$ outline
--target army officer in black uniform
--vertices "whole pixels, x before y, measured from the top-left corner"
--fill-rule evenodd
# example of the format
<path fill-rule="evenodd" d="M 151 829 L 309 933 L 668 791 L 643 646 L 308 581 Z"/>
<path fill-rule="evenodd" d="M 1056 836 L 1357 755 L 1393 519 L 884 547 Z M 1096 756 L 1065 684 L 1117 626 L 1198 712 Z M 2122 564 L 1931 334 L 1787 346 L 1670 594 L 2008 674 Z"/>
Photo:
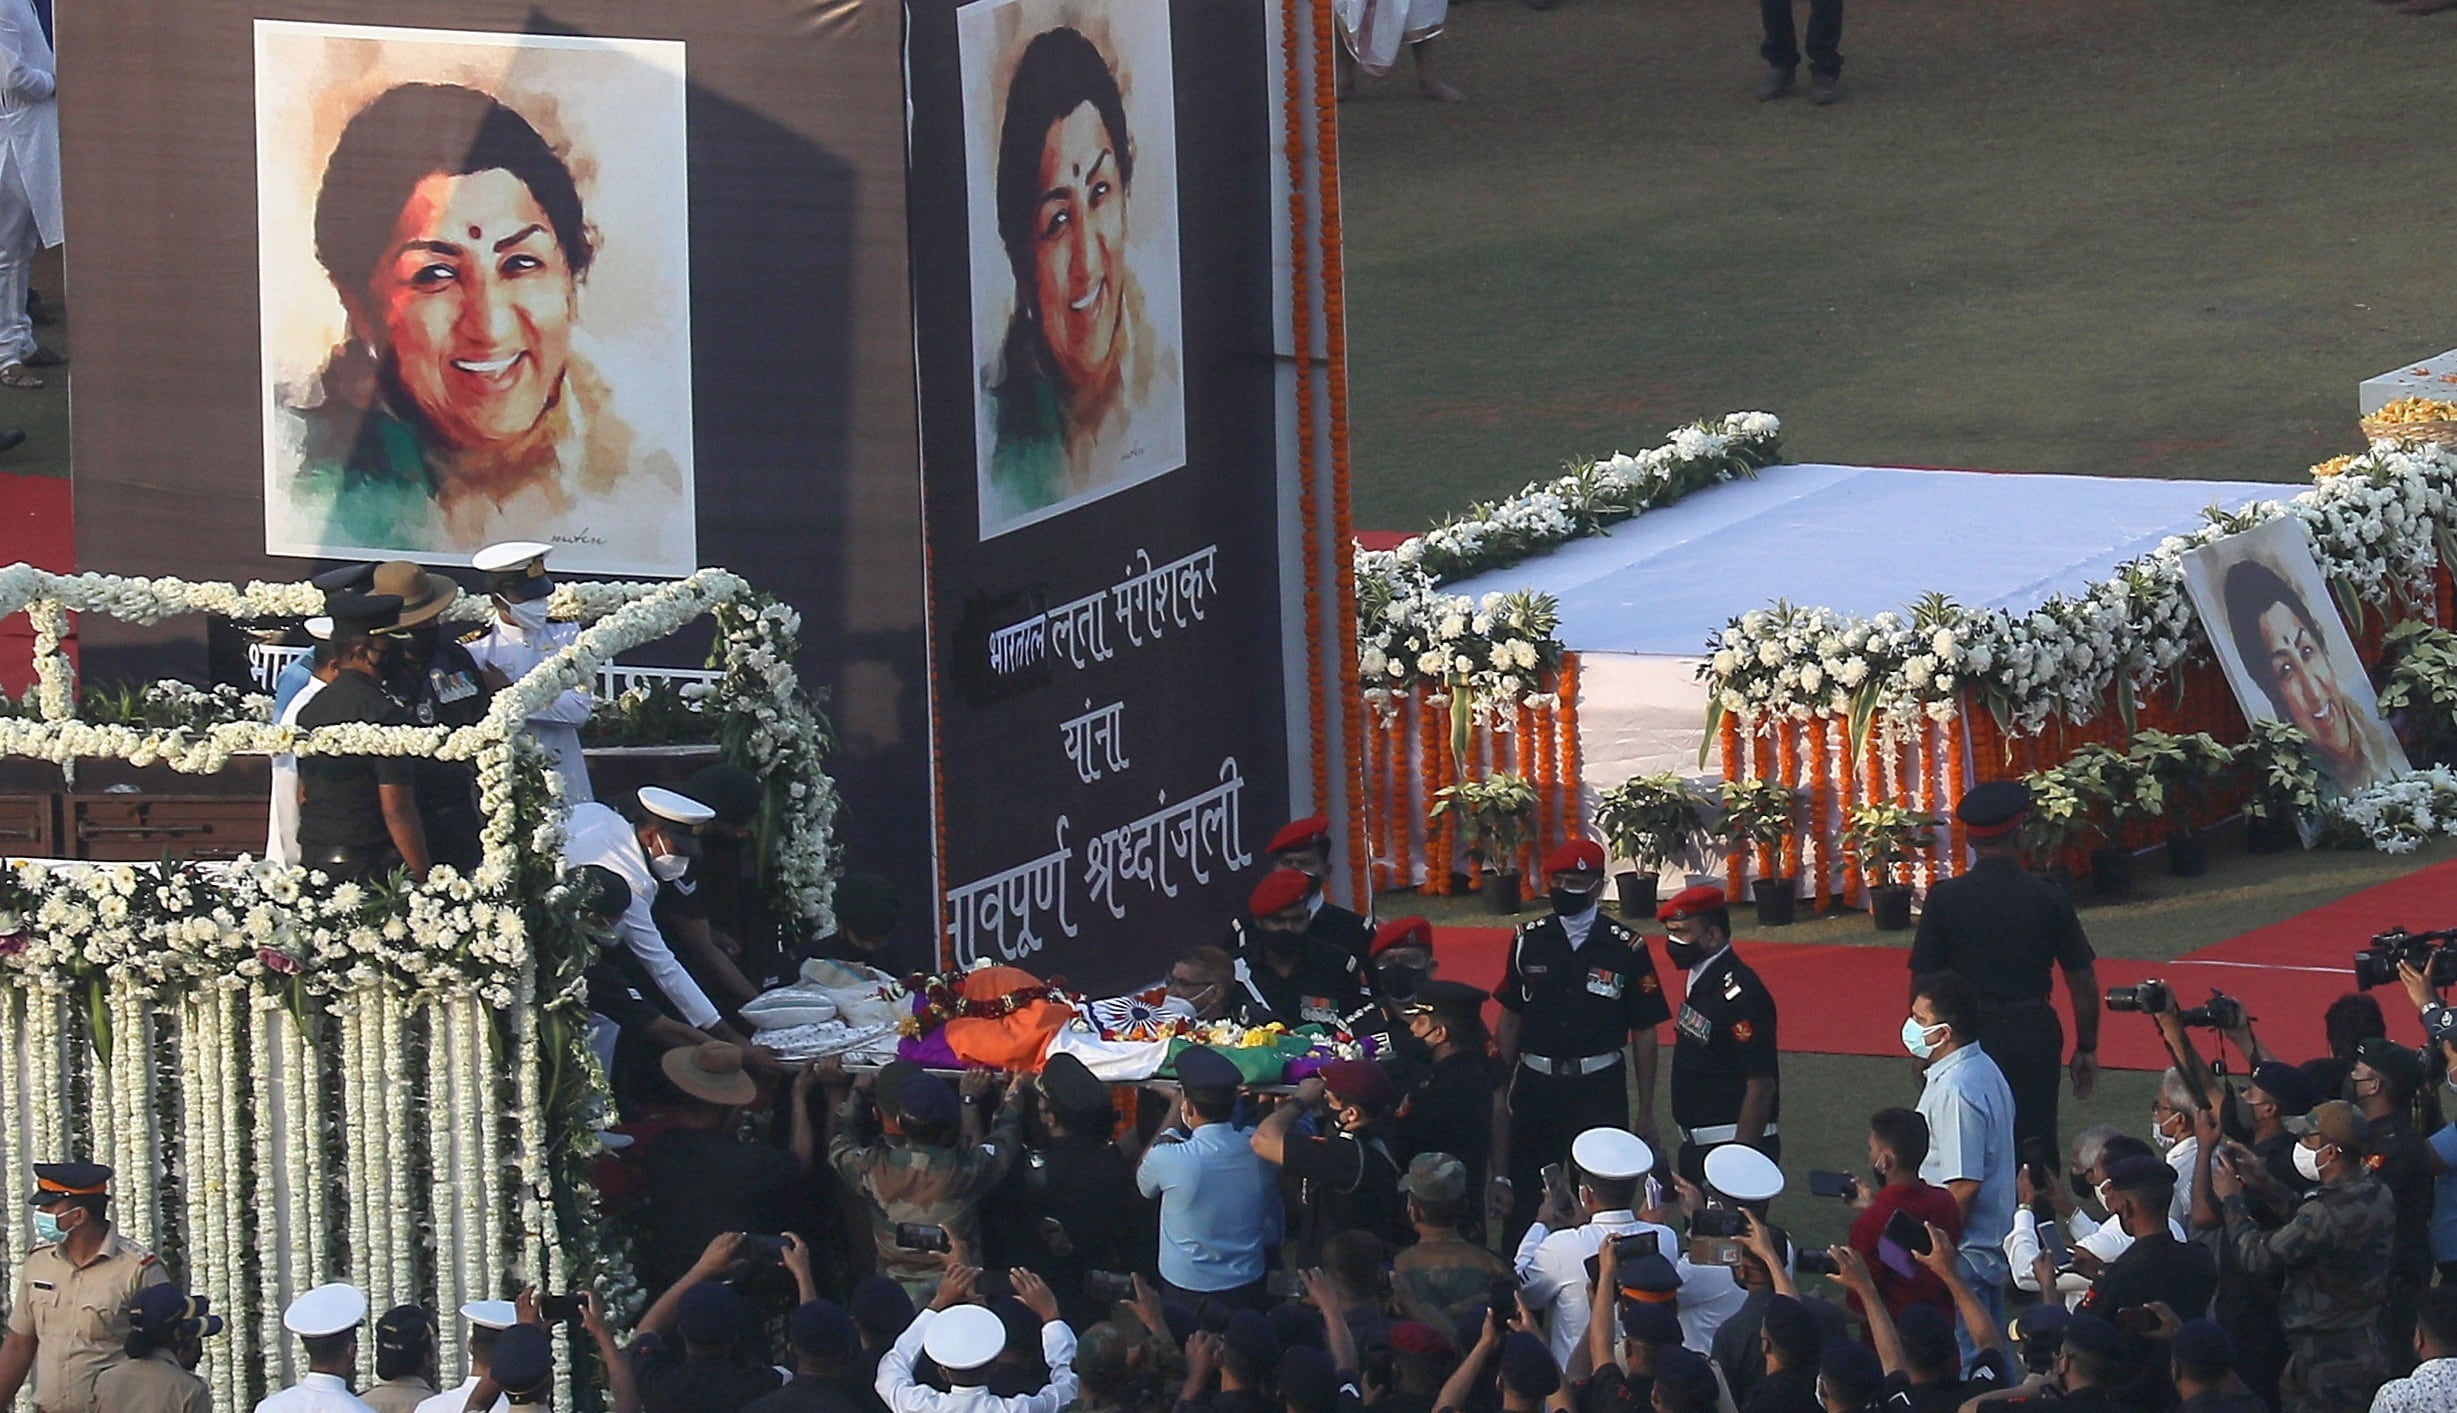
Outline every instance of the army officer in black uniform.
<path fill-rule="evenodd" d="M 1501 1006 L 1496 1048 L 1510 1088 L 1495 1115 L 1493 1152 L 1507 1155 L 1508 1177 L 1497 1178 L 1489 1202 L 1498 1213 L 1506 1202 L 1511 1240 L 1531 1222 L 1542 1197 L 1541 1168 L 1566 1159 L 1573 1138 L 1588 1128 L 1630 1126 L 1651 1136 L 1657 1052 L 1656 1027 L 1671 1017 L 1645 941 L 1597 908 L 1606 856 L 1593 841 L 1577 840 L 1562 845 L 1546 860 L 1554 914 L 1517 930 L 1495 998 Z M 1635 1075 L 1625 1064 L 1625 1051 L 1633 1047 Z"/>
<path fill-rule="evenodd" d="M 1707 1153 L 1719 1146 L 1738 1141 L 1779 1162 L 1779 1071 L 1775 1001 L 1761 979 L 1733 951 L 1726 895 L 1710 885 L 1688 888 L 1662 904 L 1656 916 L 1667 928 L 1666 957 L 1688 975 L 1683 1003 L 1675 1018 L 1675 1046 L 1670 1079 L 1672 1114 L 1683 1138 L 1677 1159 L 1680 1175 L 1703 1188 Z"/>
<path fill-rule="evenodd" d="M 1311 1023 L 1333 1028 L 1348 1025 L 1373 998 L 1359 962 L 1347 951 L 1308 933 L 1309 905 L 1318 887 L 1315 880 L 1300 871 L 1283 868 L 1266 875 L 1249 896 L 1249 918 L 1236 923 L 1227 950 L 1234 961 L 1230 1014 L 1247 1026 L 1275 1020 L 1292 1029 Z"/>
<path fill-rule="evenodd" d="M 1372 920 L 1328 901 L 1324 891 L 1329 873 L 1332 841 L 1327 817 L 1318 815 L 1288 823 L 1273 836 L 1265 850 L 1275 868 L 1301 872 L 1314 881 L 1308 900 L 1307 934 L 1336 946 L 1367 967 L 1377 931 Z"/>
<path fill-rule="evenodd" d="M 2029 790 L 2017 781 L 1983 783 L 1967 792 L 1956 809 L 1978 858 L 1968 873 L 1935 883 L 1927 894 L 1909 961 L 1912 975 L 1952 969 L 1971 983 L 1980 998 L 1979 1038 L 2005 1075 L 2014 1098 L 2017 1151 L 2037 1137 L 2056 1152 L 2058 1091 L 2064 1037 L 2059 1017 L 2050 1003 L 2052 970 L 2062 968 L 2075 1017 L 2076 1038 L 2070 1068 L 2076 1098 L 2087 1099 L 2095 1086 L 2101 993 L 2094 969 L 2095 955 L 2064 892 L 2020 868 L 2018 834 L 2030 805 Z"/>

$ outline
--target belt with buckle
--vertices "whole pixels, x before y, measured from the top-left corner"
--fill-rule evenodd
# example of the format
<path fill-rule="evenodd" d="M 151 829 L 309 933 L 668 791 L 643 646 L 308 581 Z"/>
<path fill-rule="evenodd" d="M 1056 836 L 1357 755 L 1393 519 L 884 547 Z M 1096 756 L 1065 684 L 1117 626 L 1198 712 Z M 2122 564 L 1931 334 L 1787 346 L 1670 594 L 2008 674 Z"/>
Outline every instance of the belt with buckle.
<path fill-rule="evenodd" d="M 1684 1140 L 1689 1143 L 1700 1146 L 1725 1143 L 1737 1141 L 1738 1127 L 1736 1123 L 1681 1130 Z M 1780 1126 L 1771 1122 L 1763 1126 L 1761 1137 L 1773 1137 L 1778 1135 Z"/>
<path fill-rule="evenodd" d="M 1581 1077 L 1596 1074 L 1622 1062 L 1623 1055 L 1619 1050 L 1607 1053 L 1572 1059 L 1561 1059 L 1534 1054 L 1523 1054 L 1520 1058 L 1522 1064 L 1540 1074 L 1555 1077 Z"/>

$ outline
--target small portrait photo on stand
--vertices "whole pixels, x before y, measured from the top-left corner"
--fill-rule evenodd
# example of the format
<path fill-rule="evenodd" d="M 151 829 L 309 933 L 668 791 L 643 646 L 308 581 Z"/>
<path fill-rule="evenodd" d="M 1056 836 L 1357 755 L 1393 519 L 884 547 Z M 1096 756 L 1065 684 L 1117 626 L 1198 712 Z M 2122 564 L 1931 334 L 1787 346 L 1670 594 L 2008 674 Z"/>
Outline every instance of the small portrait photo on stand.
<path fill-rule="evenodd" d="M 2382 714 L 2362 660 L 2315 559 L 2307 528 L 2292 517 L 2281 517 L 2189 552 L 2183 558 L 2185 585 L 2247 719 L 2289 721 L 2308 739 L 2314 763 L 2331 791 L 2346 796 L 2409 771 L 2403 748 Z"/>

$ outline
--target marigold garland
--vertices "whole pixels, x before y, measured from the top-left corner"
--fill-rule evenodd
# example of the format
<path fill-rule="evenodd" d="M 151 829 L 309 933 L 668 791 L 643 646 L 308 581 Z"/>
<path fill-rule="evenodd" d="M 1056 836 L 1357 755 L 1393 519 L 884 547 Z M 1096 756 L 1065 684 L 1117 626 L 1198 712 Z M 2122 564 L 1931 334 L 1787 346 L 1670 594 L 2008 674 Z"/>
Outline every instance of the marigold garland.
<path fill-rule="evenodd" d="M 1808 756 L 1805 777 L 1807 792 L 1807 824 L 1810 841 L 1811 866 L 1814 876 L 1812 895 L 1814 911 L 1823 915 L 1828 909 L 1830 898 L 1830 835 L 1827 803 L 1828 783 L 1827 775 L 1828 719 L 1822 715 L 1813 717 L 1806 725 Z"/>
<path fill-rule="evenodd" d="M 1833 770 L 1839 789 L 1839 813 L 1847 820 L 1857 805 L 1859 795 L 1857 762 L 1846 733 L 1843 739 L 1835 743 Z M 1841 871 L 1842 883 L 1841 899 L 1844 907 L 1851 908 L 1859 906 L 1862 882 L 1856 862 L 1847 859 Z"/>
<path fill-rule="evenodd" d="M 1948 848 L 1941 871 L 1942 876 L 1954 876 L 1964 872 L 1968 846 L 1966 828 L 1958 814 L 1959 803 L 1966 791 L 1962 735 L 1964 714 L 1959 711 L 1940 726 L 1944 738 L 1946 789 L 1945 813 Z"/>
<path fill-rule="evenodd" d="M 1315 4 L 1317 144 L 1323 237 L 1321 269 L 1330 411 L 1334 544 L 1341 559 L 1334 579 L 1341 633 L 1349 633 L 1357 621 L 1358 605 L 1353 568 L 1354 537 L 1344 313 L 1344 269 L 1338 164 L 1338 105 L 1330 5 Z M 1342 638 L 1341 673 L 1344 738 L 1354 742 L 1362 710 L 1356 655 Z"/>
<path fill-rule="evenodd" d="M 1584 811 L 1578 793 L 1583 767 L 1578 721 L 1579 686 L 1582 664 L 1577 653 L 1564 653 L 1559 672 L 1554 722 L 1559 733 L 1556 739 L 1556 770 L 1564 798 L 1565 837 L 1584 835 Z"/>
<path fill-rule="evenodd" d="M 1776 723 L 1777 766 L 1780 783 L 1797 794 L 1801 783 L 1798 724 L 1787 718 L 1779 718 Z M 1779 850 L 1779 877 L 1797 878 L 1801 870 L 1802 853 L 1801 842 L 1802 830 L 1796 826 L 1786 836 Z"/>
<path fill-rule="evenodd" d="M 1743 779 L 1743 761 L 1740 713 L 1734 712 L 1723 715 L 1720 732 L 1719 753 L 1723 776 L 1726 780 Z M 1743 876 L 1742 850 L 1734 849 L 1726 855 L 1727 897 L 1739 898 Z"/>

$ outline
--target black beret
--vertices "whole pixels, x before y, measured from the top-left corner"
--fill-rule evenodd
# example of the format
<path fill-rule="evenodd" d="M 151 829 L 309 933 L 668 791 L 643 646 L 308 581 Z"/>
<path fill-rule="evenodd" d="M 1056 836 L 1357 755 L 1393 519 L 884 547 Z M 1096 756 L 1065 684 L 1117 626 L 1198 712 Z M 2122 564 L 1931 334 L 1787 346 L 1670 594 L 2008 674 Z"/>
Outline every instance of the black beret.
<path fill-rule="evenodd" d="M 1561 1382 L 1560 1372 L 1547 1346 L 1533 1335 L 1515 1331 L 1504 1338 L 1499 1362 L 1500 1376 L 1504 1386 L 1525 1396 L 1540 1399 L 1548 1398 L 1559 1389 Z"/>
<path fill-rule="evenodd" d="M 740 767 L 727 762 L 719 762 L 704 767 L 693 775 L 681 793 L 714 809 L 717 820 L 730 824 L 743 823 L 758 813 L 765 799 L 765 790 L 758 779 Z"/>
<path fill-rule="evenodd" d="M 2197 1318 L 2183 1323 L 2172 1338 L 2171 1351 L 2176 1362 L 2200 1372 L 2231 1370 L 2237 1362 L 2238 1352 L 2235 1341 L 2223 1327 L 2208 1318 Z"/>
<path fill-rule="evenodd" d="M 1334 1413 L 1339 1405 L 1340 1378 L 1328 1354 L 1311 1348 L 1298 1348 L 1288 1352 L 1281 1362 L 1278 1371 L 1279 1391 L 1287 1407 L 1299 1413 Z"/>
<path fill-rule="evenodd" d="M 2123 1336 L 2112 1323 L 2096 1315 L 2084 1312 L 2075 1314 L 2067 1323 L 2063 1338 L 2065 1348 L 2086 1353 L 2110 1362 L 2120 1361 L 2123 1356 Z"/>
<path fill-rule="evenodd" d="M 1434 979 L 1417 983 L 1403 1009 L 1409 1012 L 1427 1012 L 1464 1020 L 1479 1018 L 1490 993 L 1471 985 L 1449 980 Z"/>
<path fill-rule="evenodd" d="M 371 561 L 340 566 L 313 576 L 307 581 L 311 586 L 329 595 L 361 588 L 372 579 L 375 566 Z"/>
<path fill-rule="evenodd" d="M 2122 1158 L 2106 1167 L 2107 1184 L 2116 1191 L 2131 1191 L 2174 1186 L 2178 1175 L 2173 1167 L 2156 1157 L 2136 1155 Z"/>

